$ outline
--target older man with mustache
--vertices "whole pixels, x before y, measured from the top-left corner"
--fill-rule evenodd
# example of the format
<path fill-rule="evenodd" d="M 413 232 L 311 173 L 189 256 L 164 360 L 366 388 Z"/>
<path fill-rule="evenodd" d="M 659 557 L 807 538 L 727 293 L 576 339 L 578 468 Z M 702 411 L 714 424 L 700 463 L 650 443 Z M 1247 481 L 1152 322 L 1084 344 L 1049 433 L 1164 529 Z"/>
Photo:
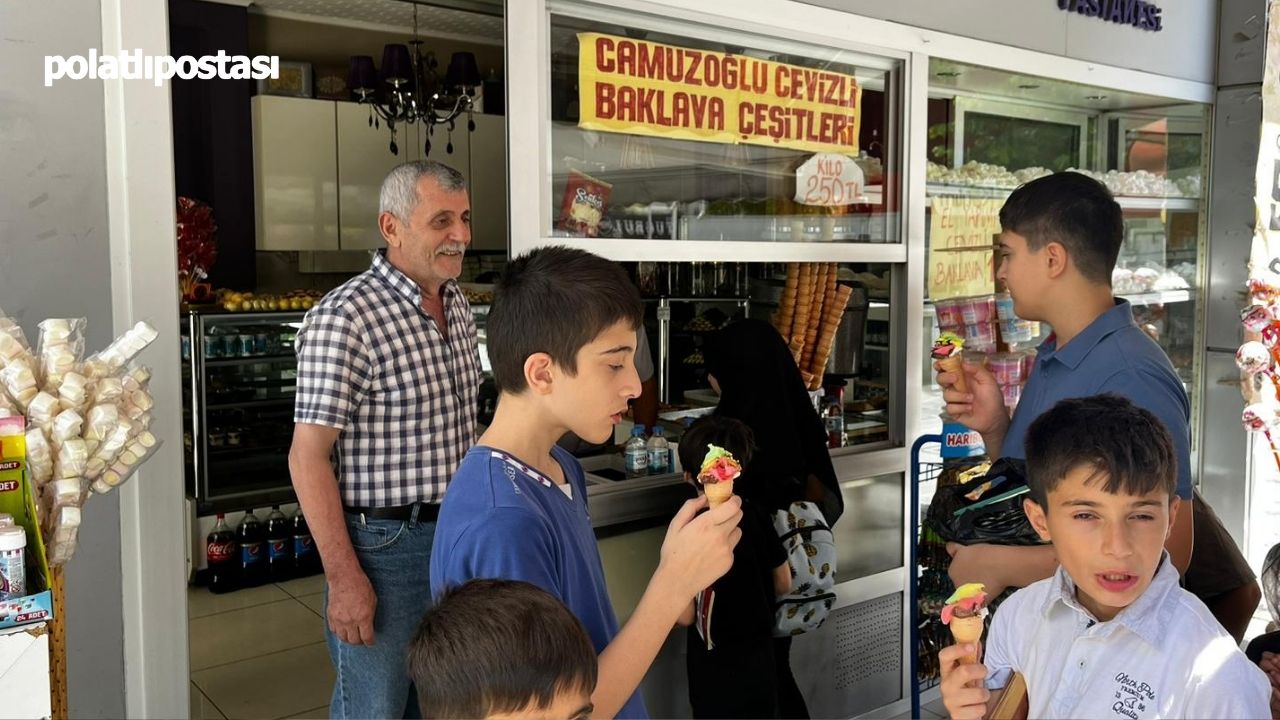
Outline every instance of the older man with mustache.
<path fill-rule="evenodd" d="M 405 648 L 430 601 L 428 565 L 439 506 L 456 466 L 474 442 L 481 371 L 476 329 L 468 303 L 456 282 L 471 235 L 471 214 L 464 177 L 451 167 L 428 160 L 401 164 L 388 175 L 381 188 L 379 228 L 388 246 L 373 257 L 371 268 L 326 295 L 307 315 L 297 337 L 298 370 L 294 436 L 289 458 L 292 481 L 323 560 L 326 579 L 327 641 L 337 676 L 330 708 L 332 718 L 398 718 L 417 711 L 405 666 Z"/>

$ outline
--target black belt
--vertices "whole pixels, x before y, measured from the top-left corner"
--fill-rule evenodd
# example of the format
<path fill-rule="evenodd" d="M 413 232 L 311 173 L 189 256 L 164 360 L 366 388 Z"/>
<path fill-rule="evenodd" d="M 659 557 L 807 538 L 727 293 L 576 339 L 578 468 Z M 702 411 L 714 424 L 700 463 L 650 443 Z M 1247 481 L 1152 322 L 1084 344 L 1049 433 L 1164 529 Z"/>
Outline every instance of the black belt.
<path fill-rule="evenodd" d="M 412 517 L 415 507 L 419 508 L 417 518 L 418 522 L 432 522 L 438 519 L 440 504 L 419 502 L 407 505 L 390 507 L 360 507 L 348 506 L 344 507 L 344 511 L 351 514 L 362 515 L 365 519 L 409 521 Z"/>

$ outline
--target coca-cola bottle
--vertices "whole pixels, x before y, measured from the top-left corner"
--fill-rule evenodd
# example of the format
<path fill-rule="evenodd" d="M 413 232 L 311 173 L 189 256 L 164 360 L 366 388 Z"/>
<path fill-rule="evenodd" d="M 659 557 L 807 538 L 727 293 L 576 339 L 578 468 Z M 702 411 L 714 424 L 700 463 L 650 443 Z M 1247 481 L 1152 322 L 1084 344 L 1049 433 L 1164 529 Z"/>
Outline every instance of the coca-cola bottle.
<path fill-rule="evenodd" d="M 291 541 L 290 522 L 277 506 L 273 506 L 266 522 L 266 547 L 267 579 L 272 582 L 280 582 L 286 580 L 290 577 L 293 563 Z"/>
<path fill-rule="evenodd" d="M 215 593 L 223 593 L 232 591 L 238 588 L 239 570 L 237 560 L 237 543 L 235 534 L 227 524 L 223 513 L 218 513 L 216 524 L 207 538 L 207 560 L 210 590 Z"/>
<path fill-rule="evenodd" d="M 262 526 L 254 513 L 249 510 L 242 520 L 237 531 L 237 538 L 239 549 L 239 561 L 242 587 L 250 587 L 260 585 L 266 580 L 266 561 Z"/>
<path fill-rule="evenodd" d="M 293 552 L 295 575 L 300 576 L 309 575 L 319 571 L 319 559 L 317 550 L 300 506 L 292 519 L 293 529 Z"/>

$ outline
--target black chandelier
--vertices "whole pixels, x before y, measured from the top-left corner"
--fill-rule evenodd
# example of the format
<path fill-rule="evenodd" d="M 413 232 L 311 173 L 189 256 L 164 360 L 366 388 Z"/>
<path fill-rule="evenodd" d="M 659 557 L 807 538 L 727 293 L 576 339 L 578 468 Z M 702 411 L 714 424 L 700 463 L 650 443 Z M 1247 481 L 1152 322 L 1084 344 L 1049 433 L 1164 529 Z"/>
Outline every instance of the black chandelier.
<path fill-rule="evenodd" d="M 468 115 L 467 131 L 474 131 L 475 125 L 471 116 L 475 88 L 481 81 L 475 54 L 468 52 L 454 52 L 442 82 L 437 72 L 438 62 L 433 52 L 422 53 L 423 41 L 418 38 L 418 8 L 415 2 L 413 12 L 413 38 L 408 44 L 389 44 L 384 47 L 381 71 L 376 68 L 371 56 L 353 56 L 350 60 L 348 84 L 359 103 L 370 105 L 369 125 L 375 129 L 384 124 L 389 128 L 391 136 L 389 150 L 398 155 L 397 128 L 422 121 L 427 130 L 423 156 L 430 154 L 432 136 L 436 125 L 446 125 L 449 136 L 446 152 L 453 153 L 452 135 L 457 118 L 464 112 Z"/>

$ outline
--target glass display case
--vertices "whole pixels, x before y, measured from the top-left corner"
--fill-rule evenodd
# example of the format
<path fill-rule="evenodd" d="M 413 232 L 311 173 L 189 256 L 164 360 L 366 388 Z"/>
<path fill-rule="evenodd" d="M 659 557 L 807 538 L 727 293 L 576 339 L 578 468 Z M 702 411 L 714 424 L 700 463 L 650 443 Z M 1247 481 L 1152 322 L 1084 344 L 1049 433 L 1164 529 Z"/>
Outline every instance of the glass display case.
<path fill-rule="evenodd" d="M 1116 296 L 1130 300 L 1137 323 L 1163 347 L 1186 388 L 1192 404 L 1192 447 L 1198 448 L 1198 415 L 1203 304 L 1204 203 L 1202 185 L 1207 159 L 1207 105 L 1172 102 L 1164 98 L 1030 76 L 932 58 L 928 107 L 926 231 L 926 339 L 939 332 L 935 309 L 939 300 L 995 292 L 992 234 L 999 231 L 998 210 L 1014 187 L 1052 172 L 1075 170 L 1099 179 L 1111 190 L 1124 213 L 1125 237 L 1111 282 Z M 940 393 L 927 366 L 925 370 L 926 403 L 921 432 L 936 432 L 940 424 L 930 411 L 941 410 Z M 1052 330 L 1046 326 L 1024 346 L 1030 347 Z"/>
<path fill-rule="evenodd" d="M 195 501 L 200 515 L 294 501 L 287 457 L 292 438 L 294 401 L 297 371 L 294 344 L 304 313 L 234 313 L 189 311 L 182 328 L 183 428 L 187 492 Z"/>

